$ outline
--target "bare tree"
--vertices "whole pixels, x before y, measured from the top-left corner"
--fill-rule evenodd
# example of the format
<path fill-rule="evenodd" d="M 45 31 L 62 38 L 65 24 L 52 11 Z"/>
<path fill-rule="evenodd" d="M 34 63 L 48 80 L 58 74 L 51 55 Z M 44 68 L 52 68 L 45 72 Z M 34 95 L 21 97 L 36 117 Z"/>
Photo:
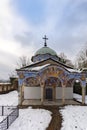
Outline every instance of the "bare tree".
<path fill-rule="evenodd" d="M 87 42 L 84 47 L 78 54 L 76 59 L 77 65 L 77 66 L 79 69 L 86 68 L 87 68 Z"/>
<path fill-rule="evenodd" d="M 8 74 L 10 78 L 11 77 L 17 77 L 17 74 L 15 70 L 13 71 L 12 71 Z"/>
<path fill-rule="evenodd" d="M 67 59 L 66 58 L 66 63 L 65 64 L 69 66 L 74 68 L 74 65 L 71 60 Z"/>
<path fill-rule="evenodd" d="M 67 58 L 67 57 L 62 51 L 59 55 L 60 59 L 61 57 L 61 62 L 65 63 Z"/>
<path fill-rule="evenodd" d="M 30 64 L 30 59 L 29 58 L 25 56 L 21 56 L 20 58 L 19 56 L 19 62 L 18 60 L 17 65 L 19 68 L 24 67 Z"/>
<path fill-rule="evenodd" d="M 60 57 L 62 62 L 71 67 L 75 67 L 74 66 L 71 61 L 71 60 L 68 59 L 66 55 L 62 52 L 61 52 L 59 56 Z"/>

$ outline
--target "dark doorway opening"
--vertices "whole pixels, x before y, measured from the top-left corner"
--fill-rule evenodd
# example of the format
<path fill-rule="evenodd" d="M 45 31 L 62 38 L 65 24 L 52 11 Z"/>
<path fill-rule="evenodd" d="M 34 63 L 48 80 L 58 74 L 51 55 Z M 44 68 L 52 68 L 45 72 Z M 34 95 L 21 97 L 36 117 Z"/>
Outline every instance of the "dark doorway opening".
<path fill-rule="evenodd" d="M 53 92 L 52 88 L 46 88 L 46 99 L 51 101 L 52 99 L 53 101 Z"/>

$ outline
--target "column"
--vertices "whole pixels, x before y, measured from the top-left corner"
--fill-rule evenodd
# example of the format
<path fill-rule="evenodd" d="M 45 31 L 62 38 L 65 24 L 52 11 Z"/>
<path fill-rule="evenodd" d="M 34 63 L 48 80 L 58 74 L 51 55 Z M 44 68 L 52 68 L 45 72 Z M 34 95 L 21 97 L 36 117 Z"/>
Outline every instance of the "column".
<path fill-rule="evenodd" d="M 44 97 L 44 85 L 41 85 L 41 102 L 43 105 Z"/>
<path fill-rule="evenodd" d="M 82 104 L 85 104 L 85 87 L 82 87 Z"/>
<path fill-rule="evenodd" d="M 64 106 L 65 102 L 65 86 L 66 85 L 62 84 L 62 103 Z"/>
<path fill-rule="evenodd" d="M 22 86 L 22 103 L 24 100 L 24 83 Z"/>
<path fill-rule="evenodd" d="M 22 86 L 19 86 L 18 95 L 18 105 L 22 105 Z"/>
<path fill-rule="evenodd" d="M 56 101 L 56 86 L 53 86 L 52 90 L 53 88 L 53 101 Z"/>

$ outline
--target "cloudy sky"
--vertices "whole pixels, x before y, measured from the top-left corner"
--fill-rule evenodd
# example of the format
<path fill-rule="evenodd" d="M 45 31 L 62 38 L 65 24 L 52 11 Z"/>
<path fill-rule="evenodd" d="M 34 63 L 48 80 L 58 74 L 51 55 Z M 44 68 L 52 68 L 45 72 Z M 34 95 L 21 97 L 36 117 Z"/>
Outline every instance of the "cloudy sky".
<path fill-rule="evenodd" d="M 17 68 L 17 62 L 19 58 L 19 57 L 24 55 L 28 57 L 31 57 L 39 48 L 43 47 L 43 42 L 42 37 L 46 34 L 49 39 L 48 42 L 48 46 L 54 49 L 59 55 L 62 51 L 63 52 L 67 55 L 67 57 L 73 61 L 81 48 L 82 48 L 87 41 L 87 0 L 4 0 L 0 1 L 0 79 L 7 79 L 12 72 Z"/>

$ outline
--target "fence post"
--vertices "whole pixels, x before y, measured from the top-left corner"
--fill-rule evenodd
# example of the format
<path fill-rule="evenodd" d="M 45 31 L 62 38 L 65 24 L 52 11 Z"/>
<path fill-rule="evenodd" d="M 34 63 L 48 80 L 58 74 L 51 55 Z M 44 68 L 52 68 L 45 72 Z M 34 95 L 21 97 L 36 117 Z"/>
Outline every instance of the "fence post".
<path fill-rule="evenodd" d="M 2 116 L 4 116 L 4 106 L 2 106 Z"/>
<path fill-rule="evenodd" d="M 7 130 L 9 127 L 9 116 L 7 116 Z"/>

